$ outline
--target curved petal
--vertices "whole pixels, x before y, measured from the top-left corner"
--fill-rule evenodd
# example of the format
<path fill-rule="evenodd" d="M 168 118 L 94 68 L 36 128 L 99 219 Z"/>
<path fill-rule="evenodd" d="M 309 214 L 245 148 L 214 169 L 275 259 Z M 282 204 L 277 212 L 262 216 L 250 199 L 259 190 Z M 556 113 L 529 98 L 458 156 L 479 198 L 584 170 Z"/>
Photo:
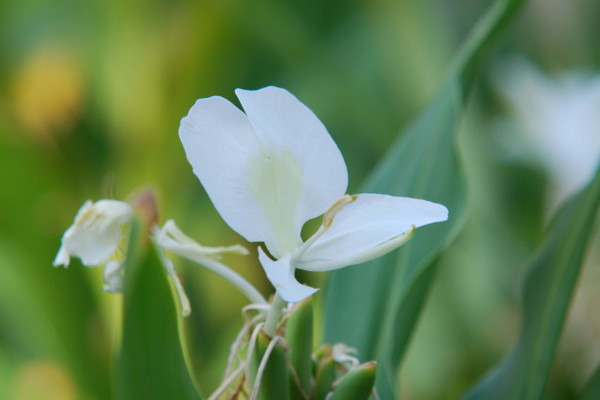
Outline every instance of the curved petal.
<path fill-rule="evenodd" d="M 408 240 L 415 228 L 432 223 L 444 221 L 448 218 L 448 210 L 442 205 L 423 200 L 374 194 L 362 194 L 357 196 L 356 200 L 348 204 L 336 214 L 328 228 L 323 227 L 317 232 L 318 238 L 308 241 L 298 252 L 294 264 L 297 268 L 315 271 L 323 271 L 335 269 L 371 260 L 393 250 Z"/>
<path fill-rule="evenodd" d="M 118 261 L 110 261 L 105 264 L 103 275 L 105 283 L 103 290 L 114 294 L 118 293 L 122 293 L 124 284 L 124 278 L 121 272 L 123 269 L 123 263 Z"/>
<path fill-rule="evenodd" d="M 61 245 L 53 263 L 53 267 L 57 267 L 62 264 L 65 268 L 69 266 L 70 262 L 70 254 L 66 250 L 63 245 Z"/>
<path fill-rule="evenodd" d="M 191 306 L 182 283 L 175 269 L 175 267 L 171 260 L 167 257 L 162 247 L 158 246 L 155 246 L 157 252 L 165 270 L 169 276 L 172 280 L 177 292 L 179 297 L 182 310 L 182 316 L 185 317 L 189 316 L 191 312 Z"/>
<path fill-rule="evenodd" d="M 77 214 L 73 225 L 63 234 L 61 248 L 55 262 L 65 265 L 66 256 L 78 256 L 84 265 L 89 267 L 102 265 L 106 263 L 116 251 L 122 235 L 121 224 L 130 220 L 132 213 L 132 207 L 127 203 L 114 200 L 100 200 L 94 204 L 88 200 L 80 209 Z"/>
<path fill-rule="evenodd" d="M 287 254 L 275 262 L 269 258 L 259 246 L 258 250 L 260 262 L 264 269 L 269 280 L 283 299 L 288 302 L 298 302 L 310 296 L 319 290 L 302 284 L 297 281 L 294 276 L 294 267 L 290 264 L 291 256 Z"/>
<path fill-rule="evenodd" d="M 153 240 L 162 253 L 167 250 L 186 258 L 217 274 L 228 281 L 246 295 L 251 302 L 261 304 L 266 303 L 266 301 L 253 285 L 252 285 L 240 275 L 220 262 L 216 261 L 223 253 L 234 253 L 244 255 L 249 254 L 248 250 L 241 245 L 237 245 L 225 247 L 208 247 L 202 246 L 186 235 L 178 228 L 173 220 L 168 220 L 161 229 L 156 225 L 153 226 Z"/>
<path fill-rule="evenodd" d="M 270 162 L 270 167 L 260 172 L 270 176 L 261 180 L 264 184 L 261 190 L 270 187 L 269 201 L 264 204 L 273 214 L 276 221 L 285 221 L 285 224 L 292 224 L 294 235 L 298 238 L 303 224 L 310 219 L 322 215 L 335 200 L 345 194 L 348 180 L 346 165 L 337 146 L 321 122 L 312 111 L 286 90 L 272 86 L 254 91 L 237 89 L 236 93 L 246 113 L 258 140 Z M 293 247 L 285 246 L 276 256 L 293 251 Z"/>
<path fill-rule="evenodd" d="M 181 231 L 173 219 L 168 219 L 161 229 L 156 224 L 153 228 L 153 238 L 158 245 L 165 249 L 187 258 L 192 259 L 198 256 L 209 257 L 219 259 L 225 253 L 244 255 L 248 255 L 249 251 L 244 247 L 238 244 L 230 246 L 209 247 L 201 245 Z"/>

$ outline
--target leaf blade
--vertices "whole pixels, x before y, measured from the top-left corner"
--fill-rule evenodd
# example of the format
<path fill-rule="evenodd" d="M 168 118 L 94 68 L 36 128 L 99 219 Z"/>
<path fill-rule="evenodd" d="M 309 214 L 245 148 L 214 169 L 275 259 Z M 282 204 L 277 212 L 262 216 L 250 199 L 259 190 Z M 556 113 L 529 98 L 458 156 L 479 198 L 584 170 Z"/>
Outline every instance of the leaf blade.
<path fill-rule="evenodd" d="M 136 219 L 133 223 L 126 263 L 122 337 L 122 341 L 115 371 L 115 398 L 122 400 L 145 399 L 165 399 L 170 398 L 186 400 L 197 400 L 201 398 L 191 376 L 182 350 L 178 327 L 177 312 L 169 284 L 158 256 L 142 233 L 146 229 Z"/>
<path fill-rule="evenodd" d="M 549 373 L 581 268 L 600 206 L 600 168 L 594 179 L 585 190 L 574 196 L 558 211 L 547 232 L 546 237 L 527 270 L 526 278 L 523 288 L 523 311 L 522 328 L 516 345 L 507 358 L 465 396 L 466 400 L 487 399 L 530 400 L 542 398 Z"/>
<path fill-rule="evenodd" d="M 362 361 L 376 359 L 381 367 L 377 379 L 377 388 L 383 399 L 393 398 L 393 384 L 396 369 L 403 356 L 434 277 L 437 257 L 450 244 L 460 231 L 466 217 L 466 183 L 457 141 L 458 127 L 466 100 L 477 70 L 494 44 L 525 2 L 521 0 L 500 0 L 495 3 L 469 36 L 445 83 L 432 103 L 396 142 L 362 187 L 363 191 L 421 198 L 443 204 L 450 210 L 449 222 L 420 228 L 413 239 L 398 252 L 367 263 L 359 268 L 347 268 L 333 272 L 329 277 L 326 303 L 325 340 L 332 342 L 340 341 L 357 348 Z M 370 296 L 355 296 L 365 292 Z"/>

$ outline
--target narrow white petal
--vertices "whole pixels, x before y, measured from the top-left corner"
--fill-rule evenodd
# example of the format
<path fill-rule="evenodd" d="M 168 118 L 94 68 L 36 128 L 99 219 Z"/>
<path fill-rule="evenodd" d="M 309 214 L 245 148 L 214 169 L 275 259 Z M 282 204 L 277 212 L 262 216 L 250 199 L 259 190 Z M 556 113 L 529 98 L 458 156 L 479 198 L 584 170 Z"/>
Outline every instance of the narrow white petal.
<path fill-rule="evenodd" d="M 89 267 L 102 265 L 106 263 L 116 251 L 122 235 L 121 225 L 131 219 L 132 209 L 128 203 L 112 200 L 101 200 L 94 204 L 90 201 L 86 202 L 78 212 L 73 225 L 64 234 L 62 240 L 62 247 L 64 251 L 60 256 L 63 261 L 66 253 L 79 257 L 84 265 Z"/>
<path fill-rule="evenodd" d="M 62 264 L 65 268 L 69 266 L 70 260 L 70 254 L 66 250 L 63 245 L 61 245 L 53 263 L 53 267 L 57 267 Z"/>
<path fill-rule="evenodd" d="M 103 290 L 112 293 L 122 293 L 123 290 L 124 278 L 121 272 L 123 268 L 123 263 L 116 261 L 110 261 L 105 264 L 103 275 L 106 284 L 103 286 Z"/>
<path fill-rule="evenodd" d="M 297 268 L 308 270 L 321 271 L 330 270 L 368 261 L 378 257 L 396 248 L 408 240 L 412 234 L 414 228 L 437 222 L 445 221 L 448 217 L 448 210 L 442 205 L 423 200 L 374 194 L 360 194 L 355 201 L 348 204 L 336 214 L 329 228 L 319 231 L 320 236 L 314 240 L 307 241 L 307 247 L 301 248 L 294 263 Z"/>
<path fill-rule="evenodd" d="M 322 123 L 312 111 L 286 90 L 272 86 L 254 91 L 237 89 L 236 93 L 248 117 L 258 139 L 273 164 L 274 179 L 273 206 L 279 207 L 280 213 L 279 218 L 292 218 L 294 230 L 298 235 L 304 223 L 308 220 L 323 214 L 334 201 L 345 194 L 348 180 L 346 166 L 340 151 Z M 296 179 L 292 173 L 291 165 L 299 169 L 302 179 Z"/>
<path fill-rule="evenodd" d="M 225 247 L 208 247 L 202 246 L 186 235 L 178 228 L 173 220 L 168 220 L 160 230 L 156 224 L 153 228 L 153 240 L 158 248 L 167 250 L 186 258 L 219 275 L 230 282 L 249 298 L 248 299 L 254 303 L 266 303 L 266 301 L 257 289 L 240 275 L 231 269 L 216 260 L 223 253 L 235 253 L 243 255 L 248 255 L 248 250 L 241 245 L 237 245 Z"/>
<path fill-rule="evenodd" d="M 222 254 L 231 254 L 248 255 L 249 251 L 243 246 L 239 245 L 211 247 L 203 246 L 198 243 L 180 230 L 172 219 L 166 221 L 162 228 L 158 228 L 158 226 L 153 226 L 153 233 L 154 239 L 158 245 L 168 250 L 187 258 L 192 258 L 198 255 L 219 259 Z"/>
<path fill-rule="evenodd" d="M 294 268 L 290 263 L 291 258 L 288 253 L 280 259 L 276 261 L 271 260 L 264 252 L 261 248 L 258 248 L 260 262 L 264 269 L 269 280 L 283 299 L 288 302 L 297 302 L 309 297 L 319 290 L 299 283 L 294 276 Z"/>

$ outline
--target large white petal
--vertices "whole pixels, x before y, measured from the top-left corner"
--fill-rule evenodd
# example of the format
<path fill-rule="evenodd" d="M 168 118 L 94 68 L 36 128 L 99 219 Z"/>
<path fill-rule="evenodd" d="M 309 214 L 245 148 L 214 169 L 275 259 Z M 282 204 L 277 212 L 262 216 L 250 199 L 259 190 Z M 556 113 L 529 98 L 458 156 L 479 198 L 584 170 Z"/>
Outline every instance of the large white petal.
<path fill-rule="evenodd" d="M 299 283 L 294 276 L 294 267 L 290 264 L 291 256 L 287 254 L 275 262 L 269 258 L 259 246 L 258 250 L 260 262 L 264 269 L 269 280 L 283 299 L 288 302 L 298 302 L 310 296 L 319 290 Z"/>
<path fill-rule="evenodd" d="M 219 213 L 229 226 L 248 240 L 253 242 L 264 241 L 272 251 L 276 252 L 288 242 L 295 246 L 300 240 L 299 234 L 294 232 L 292 223 L 287 223 L 291 217 L 283 215 L 286 207 L 290 208 L 295 203 L 287 198 L 300 193 L 303 182 L 300 169 L 293 165 L 293 161 L 283 153 L 273 157 L 266 151 L 258 140 L 245 114 L 224 98 L 212 97 L 198 100 L 181 122 L 179 133 L 187 158 Z M 289 200 L 284 204 L 277 204 L 278 199 Z"/>
<path fill-rule="evenodd" d="M 323 214 L 335 200 L 345 194 L 348 180 L 346 166 L 340 151 L 322 123 L 312 111 L 286 90 L 272 86 L 254 91 L 237 89 L 236 93 L 252 126 L 257 138 L 271 163 L 271 168 L 260 171 L 270 176 L 262 179 L 263 184 L 262 191 L 269 190 L 269 200 L 263 205 L 273 210 L 273 218 L 283 224 L 293 224 L 293 232 L 298 237 L 303 224 L 308 220 Z M 281 253 L 293 250 L 290 246 L 281 249 Z M 273 254 L 278 257 L 282 254 Z"/>
<path fill-rule="evenodd" d="M 442 205 L 423 200 L 374 194 L 362 194 L 357 196 L 355 201 L 347 205 L 335 215 L 331 224 L 316 240 L 307 242 L 305 247 L 300 249 L 294 264 L 299 269 L 322 271 L 340 268 L 374 259 L 396 248 L 402 244 L 409 238 L 414 228 L 436 222 L 445 221 L 448 216 L 448 210 Z"/>

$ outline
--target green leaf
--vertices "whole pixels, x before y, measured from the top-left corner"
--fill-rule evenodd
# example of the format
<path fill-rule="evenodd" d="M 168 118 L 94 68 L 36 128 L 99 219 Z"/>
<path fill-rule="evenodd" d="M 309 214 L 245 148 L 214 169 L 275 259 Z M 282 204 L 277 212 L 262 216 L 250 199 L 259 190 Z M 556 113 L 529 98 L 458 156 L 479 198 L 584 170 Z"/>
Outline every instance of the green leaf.
<path fill-rule="evenodd" d="M 369 362 L 359 366 L 355 369 L 349 372 L 341 378 L 334 391 L 332 396 L 327 400 L 368 400 L 371 394 L 375 382 L 376 370 L 376 362 Z"/>
<path fill-rule="evenodd" d="M 288 366 L 286 356 L 286 352 L 281 342 L 278 342 L 273 348 L 266 365 L 259 384 L 258 400 L 270 400 L 274 399 L 283 400 L 290 400 Z M 261 331 L 258 336 L 256 344 L 256 348 L 253 354 L 252 365 L 252 377 L 254 383 L 256 380 L 257 372 L 262 359 L 269 345 L 271 338 Z"/>
<path fill-rule="evenodd" d="M 201 398 L 191 377 L 182 349 L 178 326 L 178 313 L 168 280 L 157 253 L 148 242 L 146 228 L 136 219 L 132 226 L 125 270 L 125 286 L 123 302 L 123 326 L 120 352 L 117 360 L 115 382 L 115 399 L 122 400 L 153 399 L 159 400 L 166 399 L 197 400 Z"/>
<path fill-rule="evenodd" d="M 310 395 L 311 391 L 313 328 L 313 314 L 311 297 L 296 305 L 286 324 L 285 338 L 289 348 L 289 360 L 291 365 L 294 369 L 297 377 L 298 383 L 292 374 L 290 377 L 290 391 L 292 400 L 303 400 L 306 398 L 298 388 L 298 385 L 306 395 Z"/>
<path fill-rule="evenodd" d="M 584 394 L 581 398 L 584 400 L 594 400 L 600 398 L 600 366 L 598 366 L 592 376 L 589 380 L 584 390 Z"/>
<path fill-rule="evenodd" d="M 498 1 L 476 26 L 460 52 L 445 83 L 431 104 L 396 142 L 363 185 L 361 191 L 420 198 L 443 204 L 450 210 L 449 221 L 418 229 L 412 240 L 399 251 L 370 262 L 363 266 L 346 268 L 333 272 L 330 276 L 326 300 L 325 339 L 330 342 L 342 342 L 358 349 L 358 355 L 363 360 L 377 359 L 379 366 L 377 388 L 382 399 L 393 399 L 393 384 L 396 380 L 396 368 L 402 359 L 435 275 L 436 261 L 443 249 L 450 244 L 460 231 L 465 219 L 466 187 L 460 152 L 457 145 L 458 128 L 469 90 L 475 78 L 475 73 L 500 35 L 508 26 L 524 2 L 520 0 Z"/>
<path fill-rule="evenodd" d="M 327 394 L 333 390 L 333 383 L 336 377 L 335 363 L 332 356 L 331 352 L 320 361 L 316 375 L 316 379 L 315 392 L 314 400 L 325 400 Z"/>
<path fill-rule="evenodd" d="M 586 189 L 572 198 L 559 210 L 549 228 L 542 244 L 532 261 L 527 273 L 523 290 L 523 322 L 518 342 L 508 357 L 489 375 L 472 390 L 465 398 L 471 400 L 481 399 L 524 400 L 534 400 L 542 397 L 557 346 L 584 257 L 592 232 L 592 228 L 600 207 L 600 168 L 594 179 Z"/>

